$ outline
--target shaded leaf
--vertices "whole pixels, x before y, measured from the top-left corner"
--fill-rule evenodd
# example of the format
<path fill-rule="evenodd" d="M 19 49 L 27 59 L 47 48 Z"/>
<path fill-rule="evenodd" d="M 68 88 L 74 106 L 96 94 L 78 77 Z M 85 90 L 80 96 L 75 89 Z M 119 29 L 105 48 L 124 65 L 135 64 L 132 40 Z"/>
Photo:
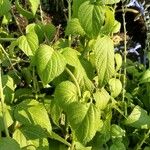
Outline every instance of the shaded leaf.
<path fill-rule="evenodd" d="M 9 11 L 11 8 L 11 4 L 9 0 L 0 0 L 0 16 L 6 15 Z"/>

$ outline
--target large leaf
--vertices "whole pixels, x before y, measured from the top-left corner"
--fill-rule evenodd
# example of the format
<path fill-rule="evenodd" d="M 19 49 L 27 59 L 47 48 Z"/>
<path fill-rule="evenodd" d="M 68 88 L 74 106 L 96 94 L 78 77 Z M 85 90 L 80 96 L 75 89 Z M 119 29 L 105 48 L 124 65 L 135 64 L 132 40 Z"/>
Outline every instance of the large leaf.
<path fill-rule="evenodd" d="M 56 51 L 51 47 L 47 45 L 41 45 L 37 52 L 36 59 L 36 65 L 38 73 L 44 85 L 48 84 L 50 82 L 56 77 L 60 75 L 64 70 L 66 65 L 65 60 L 63 56 L 63 55 Z"/>
<path fill-rule="evenodd" d="M 125 124 L 136 128 L 141 128 L 146 129 L 150 128 L 150 117 L 145 110 L 138 106 L 135 106 L 133 110 L 129 116 L 128 117 L 126 121 L 125 119 Z"/>
<path fill-rule="evenodd" d="M 61 82 L 56 88 L 55 93 L 55 99 L 59 106 L 63 108 L 65 110 L 66 110 L 70 103 L 77 101 L 78 101 L 78 93 L 77 88 L 72 82 L 68 81 L 63 81 L 65 82 Z"/>
<path fill-rule="evenodd" d="M 0 150 L 21 150 L 21 149 L 18 143 L 13 139 L 7 137 L 5 138 L 1 138 L 0 143 Z"/>
<path fill-rule="evenodd" d="M 108 81 L 114 73 L 115 72 L 114 63 L 114 52 L 113 41 L 107 36 L 105 36 L 101 38 L 99 36 L 94 46 L 95 62 L 96 67 L 98 75 L 99 82 L 100 86 L 101 86 L 107 82 L 108 82 Z"/>
<path fill-rule="evenodd" d="M 105 17 L 104 13 L 105 15 L 105 8 L 104 10 L 103 6 L 98 5 L 94 4 L 91 4 L 90 1 L 87 1 L 83 3 L 82 4 L 79 9 L 78 14 L 79 22 L 80 22 L 82 27 L 86 33 L 90 38 L 97 37 L 99 34 L 102 26 L 104 22 Z"/>
<path fill-rule="evenodd" d="M 40 0 L 29 0 L 29 1 L 31 5 L 31 10 L 34 15 L 35 15 L 37 10 L 40 3 Z"/>
<path fill-rule="evenodd" d="M 150 69 L 149 69 L 147 70 L 143 73 L 143 75 L 141 79 L 140 78 L 140 83 L 146 83 L 150 82 Z"/>
<path fill-rule="evenodd" d="M 43 104 L 40 103 L 35 100 L 25 100 L 18 105 L 17 106 L 14 113 L 15 119 L 19 121 L 22 124 L 27 125 L 31 125 L 31 124 L 35 125 L 39 125 L 41 128 L 45 129 L 50 133 L 52 129 L 51 126 L 50 122 L 49 117 L 45 108 L 43 105 Z"/>
<path fill-rule="evenodd" d="M 93 138 L 95 134 L 98 129 L 100 122 L 100 112 L 98 108 L 92 104 L 84 104 L 76 102 L 73 103 L 71 103 L 67 112 L 69 123 L 70 121 L 71 128 L 72 128 L 74 133 L 78 140 L 79 141 L 84 144 L 88 142 Z"/>
<path fill-rule="evenodd" d="M 11 5 L 9 0 L 0 0 L 0 16 L 2 16 L 8 13 L 8 12 L 11 8 Z"/>
<path fill-rule="evenodd" d="M 63 56 L 64 56 L 67 62 L 67 64 L 73 67 L 74 67 L 74 69 L 73 73 L 79 84 L 81 89 L 84 90 L 89 90 L 89 91 L 93 90 L 93 84 L 88 77 L 87 74 L 86 70 L 85 70 L 80 61 L 78 57 L 79 57 L 78 54 L 79 53 L 75 50 L 70 48 L 65 48 L 63 52 Z"/>
<path fill-rule="evenodd" d="M 77 18 L 78 16 L 78 12 L 80 5 L 84 2 L 88 0 L 73 0 L 73 6 L 72 4 L 73 14 L 73 18 Z"/>
<path fill-rule="evenodd" d="M 19 144 L 21 148 L 26 147 L 27 147 L 31 150 L 49 150 L 49 147 L 47 138 L 43 138 L 47 135 L 44 135 L 43 131 L 39 130 L 39 128 L 35 126 L 31 125 L 33 126 L 29 125 L 31 126 L 25 126 L 15 130 L 14 134 L 13 132 L 13 137 Z"/>
<path fill-rule="evenodd" d="M 85 33 L 83 29 L 80 24 L 79 20 L 76 18 L 74 18 L 70 20 L 70 23 L 69 21 L 65 32 L 66 35 L 72 34 L 70 35 L 79 35 L 83 36 Z"/>
<path fill-rule="evenodd" d="M 38 38 L 36 34 L 34 33 L 36 32 L 30 32 L 29 34 L 28 32 L 26 36 L 24 35 L 20 37 L 19 36 L 18 43 L 20 45 L 18 45 L 21 50 L 28 56 L 33 56 L 38 48 L 39 44 Z"/>

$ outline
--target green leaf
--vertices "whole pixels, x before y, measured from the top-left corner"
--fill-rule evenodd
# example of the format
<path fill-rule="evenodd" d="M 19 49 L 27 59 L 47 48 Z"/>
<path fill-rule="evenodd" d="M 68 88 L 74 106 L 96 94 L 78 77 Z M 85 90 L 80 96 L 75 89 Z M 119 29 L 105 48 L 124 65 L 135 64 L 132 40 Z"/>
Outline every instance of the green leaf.
<path fill-rule="evenodd" d="M 118 53 L 116 53 L 115 56 L 116 67 L 116 71 L 119 71 L 120 67 L 121 69 L 122 63 L 122 56 Z"/>
<path fill-rule="evenodd" d="M 12 111 L 11 107 L 6 105 L 4 105 L 5 113 L 7 127 L 10 127 L 13 123 L 13 119 L 11 111 Z M 0 131 L 4 131 L 5 127 L 4 128 L 4 123 L 2 109 L 1 102 L 0 104 Z"/>
<path fill-rule="evenodd" d="M 88 0 L 73 0 L 72 11 L 73 9 L 73 18 L 78 18 L 78 12 L 80 5 L 86 1 Z"/>
<path fill-rule="evenodd" d="M 24 35 L 20 37 L 19 36 L 18 43 L 20 45 L 18 45 L 21 50 L 28 56 L 34 56 L 35 53 L 38 48 L 39 44 L 38 38 L 36 34 L 34 32 L 30 32 L 29 34 L 28 32 L 26 36 Z"/>
<path fill-rule="evenodd" d="M 80 143 L 78 142 L 73 143 L 75 144 L 76 150 L 92 150 L 92 147 L 88 147 L 90 146 L 86 147 Z"/>
<path fill-rule="evenodd" d="M 9 0 L 0 0 L 0 16 L 6 15 L 9 11 L 11 8 L 11 4 Z"/>
<path fill-rule="evenodd" d="M 120 2 L 120 0 L 102 0 L 102 3 L 105 4 L 114 4 Z"/>
<path fill-rule="evenodd" d="M 120 80 L 115 78 L 111 78 L 109 81 L 109 86 L 111 94 L 111 95 L 114 99 L 116 97 L 121 93 L 122 89 L 122 84 Z"/>
<path fill-rule="evenodd" d="M 97 91 L 95 92 L 97 93 L 93 93 L 94 98 L 96 101 L 96 105 L 100 110 L 104 110 L 107 106 L 108 103 L 110 99 L 110 97 L 109 93 L 103 88 Z"/>
<path fill-rule="evenodd" d="M 88 78 L 87 73 L 85 69 L 82 65 L 78 57 L 79 57 L 79 52 L 71 48 L 66 48 L 62 51 L 64 52 L 62 53 L 66 60 L 67 64 L 73 67 L 74 68 L 73 73 L 80 86 L 81 90 L 87 90 L 92 91 L 94 87 L 94 86 L 90 79 Z"/>
<path fill-rule="evenodd" d="M 56 51 L 51 47 L 47 45 L 41 45 L 37 51 L 37 54 L 35 60 L 36 58 L 36 65 L 38 73 L 44 85 L 46 85 L 50 82 L 55 78 L 61 74 L 64 70 L 66 65 L 65 59 L 64 59 L 63 55 Z"/>
<path fill-rule="evenodd" d="M 29 1 L 31 5 L 31 10 L 34 15 L 35 15 L 37 10 L 40 3 L 40 0 L 29 0 Z"/>
<path fill-rule="evenodd" d="M 126 147 L 125 146 L 120 139 L 116 139 L 116 140 L 112 142 L 114 143 L 110 146 L 110 150 L 126 150 Z"/>
<path fill-rule="evenodd" d="M 58 105 L 65 110 L 67 110 L 67 107 L 68 109 L 70 103 L 77 101 L 78 101 L 78 92 L 77 88 L 72 82 L 68 81 L 63 81 L 65 82 L 62 82 L 56 87 L 55 92 L 55 99 Z"/>
<path fill-rule="evenodd" d="M 43 30 L 46 37 L 50 42 L 54 37 L 56 33 L 56 27 L 52 24 L 47 24 L 43 26 Z"/>
<path fill-rule="evenodd" d="M 13 79 L 8 75 L 3 75 L 2 78 L 3 91 L 4 95 L 5 103 L 9 104 L 12 103 L 14 96 L 14 92 L 15 88 Z"/>
<path fill-rule="evenodd" d="M 28 19 L 34 18 L 34 15 L 30 12 L 26 10 L 23 8 L 22 7 L 19 3 L 19 0 L 15 0 L 15 5 L 20 14 L 21 14 Z"/>
<path fill-rule="evenodd" d="M 146 83 L 150 82 L 150 69 L 149 69 L 147 70 L 143 73 L 143 75 L 141 79 L 140 78 L 140 83 Z"/>
<path fill-rule="evenodd" d="M 125 125 L 127 125 L 137 128 L 147 129 L 150 128 L 150 117 L 145 110 L 138 106 L 135 106 L 133 110 L 129 116 L 128 116 L 127 120 L 124 121 Z"/>
<path fill-rule="evenodd" d="M 123 138 L 121 137 L 125 136 L 125 130 L 124 130 L 119 126 L 115 124 L 112 124 L 111 127 L 111 134 L 112 138 Z"/>
<path fill-rule="evenodd" d="M 20 146 L 19 145 L 15 140 L 11 138 L 5 137 L 6 138 L 1 138 L 0 143 L 0 150 L 21 150 Z"/>
<path fill-rule="evenodd" d="M 70 23 L 69 21 L 66 29 L 65 32 L 66 35 L 72 34 L 70 35 L 79 35 L 84 36 L 85 34 L 84 30 L 83 29 L 80 24 L 79 19 L 75 18 L 74 18 L 70 20 Z"/>
<path fill-rule="evenodd" d="M 49 117 L 45 108 L 43 105 L 43 104 L 40 103 L 35 100 L 24 100 L 24 101 L 17 105 L 16 110 L 15 108 L 14 115 L 15 119 L 19 121 L 22 124 L 27 125 L 31 125 L 31 124 L 35 125 L 39 125 L 41 128 L 45 129 L 50 133 L 52 129 L 51 126 L 50 122 Z"/>
<path fill-rule="evenodd" d="M 43 133 L 43 131 L 39 130 L 40 129 L 33 125 L 31 126 L 25 126 L 15 130 L 14 134 L 13 132 L 13 137 L 19 144 L 21 148 L 26 147 L 28 147 L 28 149 L 33 150 L 49 150 L 49 146 L 47 138 L 44 138 L 39 136 L 44 135 L 44 137 L 46 136 Z"/>
<path fill-rule="evenodd" d="M 114 63 L 114 52 L 113 41 L 107 36 L 105 36 L 101 38 L 99 36 L 94 46 L 95 63 L 96 68 L 97 70 L 99 82 L 100 87 L 101 86 L 106 83 L 108 82 L 108 81 L 114 73 L 115 72 Z"/>
<path fill-rule="evenodd" d="M 79 9 L 78 14 L 79 21 L 82 27 L 86 33 L 90 38 L 97 37 L 99 34 L 102 26 L 104 22 L 105 17 L 104 13 L 105 15 L 105 8 L 104 10 L 103 6 L 98 5 L 94 4 L 91 4 L 90 1 L 87 1 L 83 3 L 82 4 Z"/>
<path fill-rule="evenodd" d="M 92 104 L 86 104 L 75 102 L 70 104 L 68 109 L 67 112 L 69 122 L 73 131 L 79 142 L 83 143 L 81 144 L 86 144 L 88 142 L 93 138 L 95 134 L 98 129 L 100 121 L 100 112 L 98 108 Z"/>
<path fill-rule="evenodd" d="M 101 30 L 101 34 L 102 33 L 107 35 L 112 33 L 114 24 L 115 23 L 114 10 L 110 9 L 110 7 L 105 7 L 106 10 L 105 15 L 105 23 Z"/>

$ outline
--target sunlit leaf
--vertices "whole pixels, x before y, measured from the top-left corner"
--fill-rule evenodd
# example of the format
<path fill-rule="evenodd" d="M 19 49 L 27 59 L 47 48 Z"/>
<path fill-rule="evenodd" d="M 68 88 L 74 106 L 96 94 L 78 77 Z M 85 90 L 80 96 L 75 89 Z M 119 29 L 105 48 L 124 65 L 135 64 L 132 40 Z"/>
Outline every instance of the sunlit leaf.
<path fill-rule="evenodd" d="M 63 55 L 56 51 L 51 47 L 47 45 L 41 45 L 37 51 L 37 54 L 35 60 L 36 58 L 36 65 L 38 73 L 44 85 L 48 84 L 50 82 L 55 78 L 61 74 L 64 70 L 66 65 L 65 59 L 64 59 Z"/>
<path fill-rule="evenodd" d="M 29 34 L 28 32 L 26 36 L 24 35 L 20 37 L 19 36 L 18 43 L 20 45 L 18 45 L 21 50 L 28 56 L 33 56 L 38 48 L 39 44 L 38 38 L 36 34 L 34 32 L 30 32 Z"/>
<path fill-rule="evenodd" d="M 79 8 L 78 15 L 79 21 L 82 27 L 86 33 L 90 38 L 97 37 L 99 34 L 102 26 L 104 22 L 105 17 L 104 13 L 105 15 L 105 9 L 102 8 L 104 7 L 99 5 L 93 4 L 91 4 L 90 1 L 87 1 L 83 3 L 82 4 Z"/>
<path fill-rule="evenodd" d="M 137 128 L 147 129 L 150 128 L 150 117 L 145 110 L 138 106 L 135 106 L 131 113 L 125 121 L 124 123 L 127 125 Z"/>
<path fill-rule="evenodd" d="M 34 15 L 35 15 L 37 10 L 40 3 L 40 0 L 29 0 L 29 1 L 31 5 L 31 10 Z"/>
<path fill-rule="evenodd" d="M 17 106 L 14 113 L 15 119 L 19 121 L 21 124 L 26 125 L 38 125 L 42 128 L 47 130 L 48 132 L 52 132 L 50 131 L 52 130 L 50 122 L 49 117 L 45 108 L 43 104 L 38 102 L 39 101 L 33 100 L 24 100 L 24 101 L 17 105 Z"/>
<path fill-rule="evenodd" d="M 98 129 L 100 121 L 100 113 L 99 109 L 98 109 L 92 104 L 83 104 L 81 103 L 75 102 L 70 104 L 68 109 L 67 111 L 68 119 L 70 123 L 71 127 L 75 133 L 75 135 L 80 142 L 84 144 L 88 142 L 93 138 L 95 134 Z"/>
<path fill-rule="evenodd" d="M 108 82 L 108 81 L 114 73 L 115 72 L 114 63 L 114 52 L 113 41 L 107 36 L 105 36 L 101 38 L 99 37 L 96 42 L 94 46 L 95 62 L 96 67 L 98 75 L 99 82 L 100 86 L 101 86 L 107 82 Z"/>

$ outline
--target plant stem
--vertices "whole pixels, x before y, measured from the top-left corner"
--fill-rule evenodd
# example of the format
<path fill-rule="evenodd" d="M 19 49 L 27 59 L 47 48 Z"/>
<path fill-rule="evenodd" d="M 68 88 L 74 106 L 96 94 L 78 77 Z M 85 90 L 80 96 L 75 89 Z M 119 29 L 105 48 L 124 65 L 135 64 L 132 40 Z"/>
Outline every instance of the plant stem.
<path fill-rule="evenodd" d="M 11 41 L 15 41 L 17 39 L 15 38 L 0 38 L 0 41 L 7 41 L 5 42 Z"/>
<path fill-rule="evenodd" d="M 11 66 L 14 71 L 15 75 L 20 79 L 20 78 L 16 72 L 16 70 L 13 65 L 7 53 L 4 49 L 2 45 L 0 43 L 0 48 L 8 60 Z"/>
<path fill-rule="evenodd" d="M 3 118 L 3 120 L 5 132 L 7 137 L 11 137 L 9 136 L 9 132 L 7 126 L 6 112 L 6 109 L 4 101 L 4 97 L 2 83 L 2 78 L 1 65 L 0 67 L 0 93 L 1 103 Z"/>
<path fill-rule="evenodd" d="M 74 82 L 76 86 L 78 91 L 79 97 L 81 97 L 81 92 L 80 87 L 77 81 L 77 80 L 71 71 L 67 68 L 65 69 L 70 76 Z"/>
<path fill-rule="evenodd" d="M 74 145 L 75 147 L 74 143 L 74 140 L 72 140 L 72 144 L 71 145 L 70 150 L 74 150 Z"/>
<path fill-rule="evenodd" d="M 68 22 L 70 22 L 71 18 L 71 4 L 72 0 L 67 0 L 68 4 Z M 69 42 L 68 40 L 69 46 L 70 48 L 71 46 L 71 36 L 70 34 L 68 38 Z"/>
<path fill-rule="evenodd" d="M 143 139 L 137 146 L 136 150 L 142 149 L 141 148 L 141 147 L 144 143 L 147 138 L 149 138 L 150 130 L 150 128 L 146 134 L 145 134 Z"/>
<path fill-rule="evenodd" d="M 127 51 L 127 34 L 126 36 L 127 32 L 126 27 L 125 12 L 126 12 L 124 6 L 122 7 L 123 15 L 122 13 L 123 21 L 124 35 L 124 67 L 123 82 L 123 93 L 122 97 L 123 95 L 122 100 L 123 104 L 125 101 L 125 97 L 126 89 L 125 91 L 126 85 L 126 65 L 127 61 L 126 63 Z M 125 117 L 127 114 L 127 106 L 125 103 Z"/>

